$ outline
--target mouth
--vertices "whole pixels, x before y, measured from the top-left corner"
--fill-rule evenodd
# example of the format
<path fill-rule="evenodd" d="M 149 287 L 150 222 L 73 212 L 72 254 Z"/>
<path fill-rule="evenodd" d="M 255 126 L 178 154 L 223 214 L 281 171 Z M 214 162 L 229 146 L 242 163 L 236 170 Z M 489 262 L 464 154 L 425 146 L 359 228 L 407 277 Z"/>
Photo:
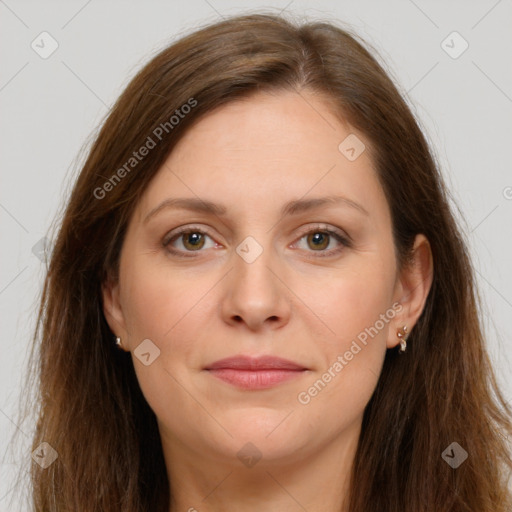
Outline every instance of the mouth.
<path fill-rule="evenodd" d="M 268 389 L 290 380 L 304 375 L 309 369 L 292 361 L 272 356 L 261 356 L 256 358 L 248 356 L 236 356 L 217 361 L 213 363 L 205 368 L 212 376 L 241 389 L 248 390 L 255 390 Z"/>

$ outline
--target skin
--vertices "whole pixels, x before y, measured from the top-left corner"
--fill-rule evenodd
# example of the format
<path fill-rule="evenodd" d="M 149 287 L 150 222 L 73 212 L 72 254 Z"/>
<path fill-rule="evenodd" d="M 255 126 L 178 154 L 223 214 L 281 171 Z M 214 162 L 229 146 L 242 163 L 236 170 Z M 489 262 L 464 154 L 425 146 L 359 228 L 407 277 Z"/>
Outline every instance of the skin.
<path fill-rule="evenodd" d="M 106 282 L 103 289 L 105 315 L 113 332 L 122 339 L 124 349 L 130 351 L 140 387 L 157 418 L 173 498 L 170 511 L 307 511 L 345 510 L 343 503 L 365 408 L 375 388 L 387 349 L 398 346 L 397 330 L 406 324 L 410 333 L 422 311 L 431 285 L 432 255 L 425 236 L 417 235 L 412 266 L 399 272 L 396 264 L 389 207 L 366 150 L 354 161 L 349 161 L 337 147 L 351 132 L 368 145 L 365 137 L 335 117 L 328 103 L 311 91 L 284 92 L 260 94 L 223 106 L 204 117 L 183 137 L 143 194 L 130 221 L 121 254 L 119 282 Z M 240 390 L 212 376 L 204 367 L 218 359 L 239 354 L 255 355 L 272 354 L 297 362 L 309 369 L 298 377 L 266 390 Z M 399 303 L 401 309 L 368 342 L 308 404 L 299 403 L 298 394 L 308 390 L 349 348 L 358 335 Z M 290 200 L 342 195 L 361 205 L 368 214 L 346 205 L 329 205 L 283 217 L 279 209 Z M 225 216 L 165 207 L 144 222 L 148 214 L 167 198 L 199 198 L 225 205 Z M 174 255 L 162 244 L 177 227 L 189 226 L 209 231 L 199 242 L 184 235 L 174 238 L 171 247 L 193 257 Z M 235 250 L 247 236 L 252 236 L 264 251 L 250 264 Z M 160 350 L 160 355 L 146 367 L 133 352 L 147 338 Z M 236 454 L 250 441 L 263 457 L 251 467 L 244 465 Z M 325 233 L 324 228 L 340 229 L 353 240 L 346 247 L 332 236 L 316 241 L 306 234 Z M 340 249 L 337 253 L 322 257 L 322 252 Z"/>

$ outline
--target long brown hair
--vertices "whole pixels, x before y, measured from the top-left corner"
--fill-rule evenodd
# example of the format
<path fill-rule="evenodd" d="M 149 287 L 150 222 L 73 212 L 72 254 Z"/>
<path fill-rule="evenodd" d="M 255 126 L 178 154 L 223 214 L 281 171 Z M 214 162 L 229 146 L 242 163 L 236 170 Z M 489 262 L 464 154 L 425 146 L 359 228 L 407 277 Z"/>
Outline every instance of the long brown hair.
<path fill-rule="evenodd" d="M 510 512 L 512 505 L 507 483 L 512 463 L 505 436 L 510 435 L 512 413 L 499 390 L 485 348 L 473 271 L 464 238 L 454 219 L 439 168 L 417 121 L 389 76 L 359 37 L 331 23 L 316 22 L 301 25 L 278 16 L 258 14 L 235 17 L 201 28 L 160 52 L 135 76 L 111 110 L 89 151 L 61 220 L 44 285 L 29 366 L 38 393 L 26 403 L 36 411 L 37 422 L 32 449 L 47 441 L 59 456 L 46 470 L 32 462 L 30 491 L 35 512 L 94 511 L 167 512 L 170 504 L 169 487 L 156 418 L 141 393 L 130 356 L 117 350 L 102 311 L 101 285 L 108 276 L 116 278 L 118 260 L 128 221 L 141 194 L 186 130 L 206 112 L 261 90 L 315 91 L 330 100 L 334 112 L 368 138 L 374 166 L 391 209 L 395 247 L 400 266 L 405 265 L 416 234 L 424 233 L 430 242 L 434 263 L 433 281 L 425 308 L 410 337 L 405 355 L 389 350 L 375 391 L 365 410 L 349 495 L 351 512 L 464 512 Z M 466 461 L 455 470 L 441 456 L 454 441 L 469 453 Z M 144 158 L 132 162 L 133 152 L 148 144 L 148 136 L 155 144 Z"/>

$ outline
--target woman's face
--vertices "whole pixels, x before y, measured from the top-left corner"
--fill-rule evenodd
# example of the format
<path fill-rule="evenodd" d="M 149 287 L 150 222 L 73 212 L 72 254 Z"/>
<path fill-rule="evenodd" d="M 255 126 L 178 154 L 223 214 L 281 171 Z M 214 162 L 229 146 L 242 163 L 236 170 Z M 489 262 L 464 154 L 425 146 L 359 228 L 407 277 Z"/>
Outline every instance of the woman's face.
<path fill-rule="evenodd" d="M 261 462 L 298 461 L 338 441 L 357 438 L 364 409 L 376 387 L 386 350 L 398 344 L 397 328 L 414 322 L 404 304 L 406 287 L 397 272 L 389 208 L 360 133 L 341 123 L 321 98 L 305 91 L 257 95 L 222 107 L 203 118 L 185 135 L 143 194 L 130 222 L 121 254 L 119 283 L 105 289 L 105 311 L 112 329 L 131 353 L 142 392 L 157 417 L 165 452 L 177 457 L 194 454 L 220 462 L 253 453 L 262 455 Z M 296 364 L 295 370 L 270 368 L 248 369 L 246 364 L 227 363 L 214 370 L 214 362 L 235 356 L 283 358 Z"/>

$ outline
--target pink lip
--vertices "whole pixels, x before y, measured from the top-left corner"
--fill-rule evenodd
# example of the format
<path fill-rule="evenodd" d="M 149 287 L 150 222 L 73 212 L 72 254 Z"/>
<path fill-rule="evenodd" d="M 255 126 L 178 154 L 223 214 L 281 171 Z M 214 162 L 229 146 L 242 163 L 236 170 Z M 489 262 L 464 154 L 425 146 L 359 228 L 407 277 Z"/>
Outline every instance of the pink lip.
<path fill-rule="evenodd" d="M 303 366 L 288 360 L 272 356 L 262 356 L 255 358 L 247 356 L 236 356 L 217 361 L 204 369 L 208 371 L 214 376 L 228 383 L 243 389 L 263 389 L 270 388 L 278 384 L 297 377 L 303 374 L 308 369 Z"/>

